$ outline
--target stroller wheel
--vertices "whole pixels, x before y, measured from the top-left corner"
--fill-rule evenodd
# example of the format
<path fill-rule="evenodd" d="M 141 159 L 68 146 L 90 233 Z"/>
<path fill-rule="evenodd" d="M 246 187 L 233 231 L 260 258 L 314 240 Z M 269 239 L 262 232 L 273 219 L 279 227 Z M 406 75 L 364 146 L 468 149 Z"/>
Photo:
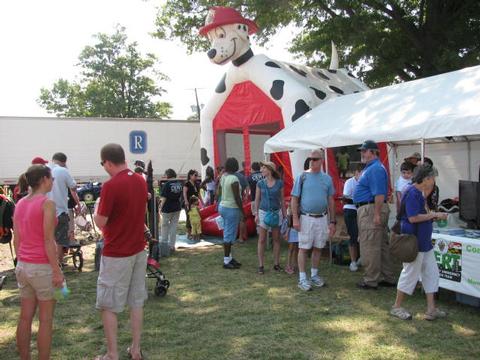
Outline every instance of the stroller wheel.
<path fill-rule="evenodd" d="M 154 291 L 156 296 L 163 297 L 167 294 L 167 288 L 161 285 L 157 285 Z"/>
<path fill-rule="evenodd" d="M 163 286 L 168 289 L 170 285 L 170 284 L 169 280 L 165 280 L 167 279 L 163 280 Z"/>

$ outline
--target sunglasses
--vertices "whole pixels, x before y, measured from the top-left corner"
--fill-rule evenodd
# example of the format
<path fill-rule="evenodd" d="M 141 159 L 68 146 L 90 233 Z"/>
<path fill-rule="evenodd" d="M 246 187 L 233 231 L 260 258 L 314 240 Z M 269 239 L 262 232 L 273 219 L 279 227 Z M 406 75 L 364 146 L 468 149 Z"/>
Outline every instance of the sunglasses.
<path fill-rule="evenodd" d="M 102 160 L 100 163 L 101 166 L 103 167 L 106 161 Z"/>
<path fill-rule="evenodd" d="M 316 157 L 310 157 L 309 160 L 312 161 L 316 161 L 320 160 L 320 158 Z"/>

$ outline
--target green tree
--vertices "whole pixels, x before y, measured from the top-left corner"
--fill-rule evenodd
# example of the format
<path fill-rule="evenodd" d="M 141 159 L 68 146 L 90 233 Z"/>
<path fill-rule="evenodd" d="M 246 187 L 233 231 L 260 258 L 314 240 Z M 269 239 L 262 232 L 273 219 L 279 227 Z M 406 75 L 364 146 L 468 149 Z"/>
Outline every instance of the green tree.
<path fill-rule="evenodd" d="M 136 42 L 128 43 L 124 27 L 118 27 L 113 35 L 99 33 L 93 37 L 98 41 L 92 46 L 86 46 L 80 54 L 78 66 L 81 68 L 80 81 L 72 82 L 62 79 L 56 81 L 51 89 L 41 88 L 38 103 L 49 112 L 54 113 L 58 116 L 75 117 L 110 117 L 133 118 L 169 118 L 172 109 L 170 104 L 158 100 L 165 90 L 155 84 L 155 80 L 168 80 L 167 76 L 155 70 L 156 60 L 154 54 L 147 54 L 143 57 L 138 51 Z"/>
<path fill-rule="evenodd" d="M 330 52 L 330 42 L 334 41 L 339 51 L 341 65 L 357 73 L 360 78 L 372 87 L 434 75 L 478 64 L 480 60 L 480 1 L 476 0 L 255 0 L 212 1 L 208 0 L 168 0 L 160 9 L 156 20 L 157 30 L 156 35 L 160 38 L 179 38 L 193 51 L 206 49 L 209 43 L 198 35 L 198 28 L 203 25 L 208 8 L 215 5 L 231 6 L 240 10 L 247 17 L 256 21 L 260 28 L 257 38 L 261 45 L 267 42 L 278 29 L 288 25 L 295 25 L 299 32 L 293 40 L 290 51 L 305 59 L 311 66 L 327 67 L 327 56 Z"/>

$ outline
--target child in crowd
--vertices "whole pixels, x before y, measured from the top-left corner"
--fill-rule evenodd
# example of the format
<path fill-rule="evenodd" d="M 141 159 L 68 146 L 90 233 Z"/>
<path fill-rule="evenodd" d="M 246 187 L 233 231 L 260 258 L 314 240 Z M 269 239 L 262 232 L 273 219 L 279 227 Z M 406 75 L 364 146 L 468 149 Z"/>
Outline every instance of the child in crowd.
<path fill-rule="evenodd" d="M 412 179 L 414 167 L 412 163 L 406 161 L 402 163 L 400 168 L 401 174 L 396 183 L 395 186 L 396 203 L 397 213 L 399 213 L 400 209 L 400 204 L 403 191 L 412 183 Z"/>
<path fill-rule="evenodd" d="M 293 227 L 293 222 L 290 204 L 287 210 L 287 215 L 286 219 L 287 221 L 282 224 L 282 234 L 288 242 L 288 246 L 287 263 L 284 271 L 288 274 L 294 274 L 297 268 L 298 248 L 298 232 Z"/>
<path fill-rule="evenodd" d="M 189 201 L 190 205 L 190 209 L 188 213 L 189 216 L 192 229 L 191 231 L 192 237 L 194 241 L 200 241 L 200 236 L 202 232 L 201 225 L 201 219 L 199 209 L 199 198 L 194 195 L 190 197 Z"/>

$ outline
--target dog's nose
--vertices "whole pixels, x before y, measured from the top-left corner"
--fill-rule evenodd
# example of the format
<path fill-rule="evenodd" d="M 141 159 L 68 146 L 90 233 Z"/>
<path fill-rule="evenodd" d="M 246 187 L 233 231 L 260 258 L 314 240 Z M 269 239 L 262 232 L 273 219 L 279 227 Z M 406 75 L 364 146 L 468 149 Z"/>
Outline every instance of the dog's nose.
<path fill-rule="evenodd" d="M 207 53 L 208 57 L 211 59 L 213 59 L 216 55 L 217 52 L 216 49 L 210 49 Z"/>

